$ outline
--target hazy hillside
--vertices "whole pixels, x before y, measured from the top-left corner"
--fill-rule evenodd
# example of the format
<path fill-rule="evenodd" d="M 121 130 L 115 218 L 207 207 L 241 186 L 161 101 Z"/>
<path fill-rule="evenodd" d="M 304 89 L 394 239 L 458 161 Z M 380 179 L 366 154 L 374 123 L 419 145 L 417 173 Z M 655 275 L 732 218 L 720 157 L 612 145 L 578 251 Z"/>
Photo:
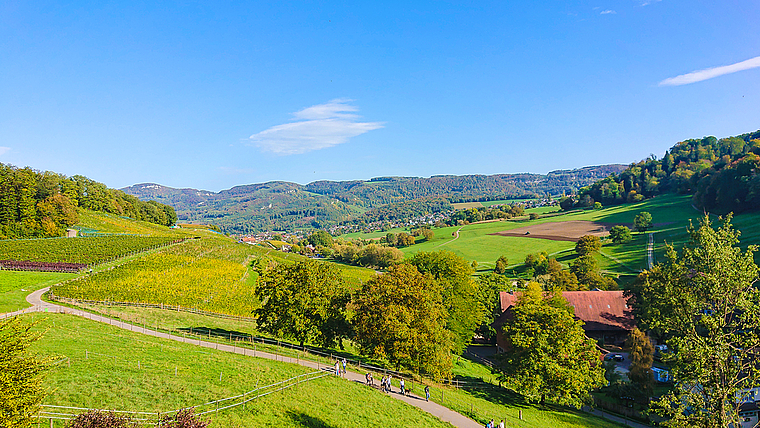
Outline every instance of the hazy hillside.
<path fill-rule="evenodd" d="M 322 227 L 355 218 L 367 210 L 387 204 L 427 198 L 444 197 L 451 202 L 496 199 L 507 197 L 571 193 L 600 179 L 626 169 L 625 165 L 603 165 L 571 170 L 554 171 L 547 174 L 514 174 L 418 177 L 384 177 L 363 181 L 318 181 L 304 185 L 279 181 L 237 186 L 217 193 L 203 190 L 171 188 L 152 183 L 138 184 L 122 190 L 143 200 L 154 200 L 174 207 L 180 220 L 217 224 L 228 232 L 244 233 L 265 230 L 282 230 L 300 227 Z"/>

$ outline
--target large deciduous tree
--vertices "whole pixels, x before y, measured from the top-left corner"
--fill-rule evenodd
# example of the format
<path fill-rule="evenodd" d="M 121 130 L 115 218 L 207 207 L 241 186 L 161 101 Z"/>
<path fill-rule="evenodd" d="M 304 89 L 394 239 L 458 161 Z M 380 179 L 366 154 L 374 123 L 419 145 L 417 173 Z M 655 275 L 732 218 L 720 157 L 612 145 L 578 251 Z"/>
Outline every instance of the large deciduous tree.
<path fill-rule="evenodd" d="M 617 244 L 621 244 L 629 242 L 632 240 L 631 230 L 626 226 L 621 225 L 617 225 L 612 227 L 610 231 L 609 237 L 613 243 Z"/>
<path fill-rule="evenodd" d="M 739 425 L 738 399 L 743 399 L 750 388 L 760 386 L 758 351 L 760 347 L 760 291 L 757 286 L 759 270 L 752 257 L 757 247 L 751 246 L 744 252 L 738 246 L 739 232 L 733 229 L 728 216 L 720 227 L 713 229 L 709 217 L 705 217 L 698 228 L 690 227 L 691 240 L 679 254 L 672 246 L 667 251 L 665 262 L 642 274 L 641 282 L 630 290 L 639 324 L 660 332 L 671 338 L 666 342 L 672 351 L 666 358 L 675 380 L 675 388 L 653 405 L 658 413 L 668 418 L 665 424 L 672 427 L 726 427 Z"/>
<path fill-rule="evenodd" d="M 574 319 L 571 308 L 558 291 L 543 297 L 539 283 L 530 283 L 513 308 L 511 316 L 502 328 L 507 343 L 505 351 L 500 357 L 497 367 L 501 381 L 530 400 L 543 402 L 547 399 L 560 404 L 578 406 L 590 400 L 589 391 L 605 385 L 604 370 L 599 352 L 594 341 L 586 336 L 582 328 L 583 322 Z"/>
<path fill-rule="evenodd" d="M 34 417 L 38 412 L 43 395 L 42 376 L 49 364 L 50 360 L 38 357 L 29 353 L 28 347 L 42 335 L 32 330 L 34 324 L 25 324 L 17 317 L 0 320 L 0 428 L 30 428 L 35 425 L 36 420 Z"/>
<path fill-rule="evenodd" d="M 652 225 L 652 217 L 649 212 L 643 211 L 645 212 L 641 212 L 635 216 L 633 224 L 635 229 L 639 232 L 644 232 L 649 229 Z"/>
<path fill-rule="evenodd" d="M 279 337 L 291 338 L 299 341 L 302 346 L 307 340 L 327 347 L 342 344 L 341 339 L 350 335 L 350 327 L 347 320 L 346 307 L 350 300 L 350 292 L 344 283 L 339 270 L 334 265 L 309 260 L 289 265 L 281 264 L 260 268 L 260 279 L 255 293 L 262 303 L 255 311 L 257 322 L 262 330 Z"/>
<path fill-rule="evenodd" d="M 590 235 L 583 235 L 576 243 L 575 250 L 577 254 L 582 255 L 587 255 L 600 250 L 601 248 L 601 241 L 598 236 Z"/>
<path fill-rule="evenodd" d="M 415 266 L 408 264 L 401 264 L 393 267 L 386 273 L 378 276 L 366 282 L 356 296 L 355 303 L 356 314 L 354 321 L 357 342 L 362 353 L 377 358 L 386 359 L 398 369 L 402 367 L 419 372 L 426 372 L 435 376 L 450 376 L 451 365 L 452 335 L 445 327 L 447 314 L 444 307 L 441 287 L 431 276 L 420 273 Z"/>
<path fill-rule="evenodd" d="M 449 251 L 442 250 L 434 252 L 419 252 L 409 259 L 409 263 L 415 266 L 420 273 L 432 275 L 435 280 L 440 284 L 445 309 L 448 315 L 445 327 L 454 334 L 454 352 L 461 353 L 472 340 L 475 330 L 485 318 L 486 314 L 478 284 L 472 277 L 472 268 L 466 260 Z"/>

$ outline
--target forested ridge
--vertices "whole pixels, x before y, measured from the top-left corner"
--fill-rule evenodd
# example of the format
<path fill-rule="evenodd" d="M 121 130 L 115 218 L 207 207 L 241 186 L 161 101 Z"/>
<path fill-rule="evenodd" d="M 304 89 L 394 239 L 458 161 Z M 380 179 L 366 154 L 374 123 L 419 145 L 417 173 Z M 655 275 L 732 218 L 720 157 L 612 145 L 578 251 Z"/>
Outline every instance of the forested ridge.
<path fill-rule="evenodd" d="M 417 177 L 382 177 L 364 181 L 319 181 L 304 185 L 279 181 L 238 186 L 218 193 L 193 189 L 175 189 L 151 183 L 134 185 L 122 190 L 144 200 L 151 199 L 174 206 L 181 220 L 217 224 L 226 232 L 246 233 L 267 230 L 285 230 L 304 227 L 324 227 L 345 222 L 401 219 L 448 210 L 451 202 L 476 201 L 573 193 L 599 179 L 623 170 L 624 165 L 603 165 L 570 170 L 553 171 L 547 174 L 513 174 Z"/>
<path fill-rule="evenodd" d="M 563 208 L 569 206 L 571 201 L 575 206 L 592 206 L 596 201 L 605 205 L 627 202 L 635 202 L 664 193 L 693 194 L 693 204 L 701 209 L 718 213 L 741 212 L 760 208 L 760 130 L 736 136 L 718 139 L 712 136 L 679 142 L 669 149 L 660 160 L 653 156 L 630 166 L 618 174 L 614 174 L 580 190 L 577 199 L 564 202 Z"/>
<path fill-rule="evenodd" d="M 172 207 L 153 201 L 144 202 L 119 190 L 109 188 L 103 184 L 80 175 L 70 177 L 49 171 L 41 172 L 28 167 L 22 168 L 7 164 L 0 164 L 0 239 L 38 238 L 62 236 L 67 228 L 77 223 L 79 218 L 77 208 L 81 208 L 114 214 L 163 225 L 173 225 L 177 219 L 175 211 Z"/>

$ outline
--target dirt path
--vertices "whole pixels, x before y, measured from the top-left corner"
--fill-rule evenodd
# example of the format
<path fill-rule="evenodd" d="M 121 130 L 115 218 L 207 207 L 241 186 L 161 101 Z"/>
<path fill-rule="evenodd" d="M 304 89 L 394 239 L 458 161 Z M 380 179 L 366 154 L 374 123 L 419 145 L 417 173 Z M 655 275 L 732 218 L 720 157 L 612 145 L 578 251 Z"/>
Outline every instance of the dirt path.
<path fill-rule="evenodd" d="M 450 243 L 458 239 L 459 239 L 459 233 L 460 231 L 464 226 L 460 227 L 454 232 L 455 237 L 454 238 L 454 239 L 445 242 L 435 247 L 436 248 L 437 248 Z"/>
<path fill-rule="evenodd" d="M 77 309 L 70 308 L 43 301 L 41 297 L 50 287 L 35 291 L 25 298 L 33 307 L 6 314 L 0 314 L 0 319 L 25 313 L 42 312 L 63 313 L 83 317 L 91 320 L 108 324 L 119 328 L 157 337 L 195 345 L 206 348 L 211 348 L 247 356 L 263 358 L 295 364 L 319 370 L 331 370 L 333 366 L 329 366 L 316 362 L 302 360 L 230 345 L 221 344 L 195 339 L 178 336 L 141 327 Z M 470 428 L 479 428 L 480 424 L 460 414 L 433 402 L 428 402 L 423 398 L 414 395 L 404 396 L 395 388 L 395 392 L 388 394 L 393 398 L 403 401 L 457 427 Z M 347 380 L 364 384 L 365 382 L 364 374 L 348 371 L 345 376 Z"/>

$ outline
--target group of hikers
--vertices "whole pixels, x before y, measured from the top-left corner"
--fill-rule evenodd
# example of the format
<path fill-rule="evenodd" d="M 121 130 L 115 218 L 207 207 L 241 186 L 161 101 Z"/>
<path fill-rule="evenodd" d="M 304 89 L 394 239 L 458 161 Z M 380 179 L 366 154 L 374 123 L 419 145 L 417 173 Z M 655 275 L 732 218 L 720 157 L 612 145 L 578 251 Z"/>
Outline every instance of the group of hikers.
<path fill-rule="evenodd" d="M 383 392 L 393 392 L 392 385 L 392 375 L 382 376 L 380 388 Z M 336 360 L 335 365 L 335 376 L 345 376 L 347 362 L 345 358 L 341 360 Z M 401 395 L 408 395 L 411 393 L 411 389 L 407 387 L 404 379 L 400 378 L 399 382 Z M 371 372 L 366 372 L 365 379 L 367 385 L 374 387 L 374 379 Z M 425 386 L 424 390 L 427 402 L 430 398 L 430 393 L 429 386 Z M 496 428 L 495 426 L 490 428 Z"/>
<path fill-rule="evenodd" d="M 493 419 L 491 419 L 485 426 L 485 428 L 504 428 L 505 426 L 503 418 L 500 423 L 497 426 L 495 423 Z"/>

